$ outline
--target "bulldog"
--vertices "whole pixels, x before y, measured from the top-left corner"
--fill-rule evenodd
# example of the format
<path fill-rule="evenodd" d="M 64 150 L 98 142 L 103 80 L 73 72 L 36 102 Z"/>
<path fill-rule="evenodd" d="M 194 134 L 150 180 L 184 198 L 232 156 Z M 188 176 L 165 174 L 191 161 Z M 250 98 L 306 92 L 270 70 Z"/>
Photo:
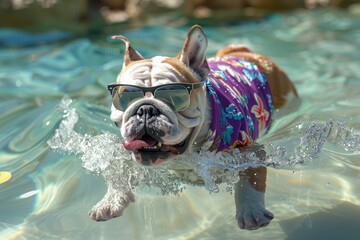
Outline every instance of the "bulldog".
<path fill-rule="evenodd" d="M 122 40 L 126 46 L 122 70 L 119 74 L 115 83 L 107 85 L 112 97 L 111 119 L 120 130 L 124 148 L 128 150 L 134 161 L 150 167 L 169 161 L 178 161 L 178 156 L 200 151 L 230 151 L 235 148 L 246 149 L 256 145 L 255 140 L 267 131 L 271 124 L 273 112 L 286 104 L 291 96 L 297 97 L 298 95 L 294 86 L 282 69 L 266 57 L 251 52 L 247 47 L 240 45 L 229 45 L 220 50 L 214 58 L 206 59 L 207 37 L 200 26 L 195 25 L 189 31 L 180 53 L 175 57 L 156 56 L 150 59 L 145 59 L 130 44 L 124 36 L 113 36 L 113 39 Z M 274 216 L 265 206 L 264 197 L 266 181 L 266 167 L 258 167 L 239 172 L 239 180 L 234 187 L 237 225 L 242 229 L 256 229 L 268 225 Z M 88 213 L 93 220 L 102 221 L 121 216 L 124 210 L 134 199 L 133 193 L 116 190 L 109 184 L 106 196 Z M 256 151 L 260 156 L 264 151 Z"/>

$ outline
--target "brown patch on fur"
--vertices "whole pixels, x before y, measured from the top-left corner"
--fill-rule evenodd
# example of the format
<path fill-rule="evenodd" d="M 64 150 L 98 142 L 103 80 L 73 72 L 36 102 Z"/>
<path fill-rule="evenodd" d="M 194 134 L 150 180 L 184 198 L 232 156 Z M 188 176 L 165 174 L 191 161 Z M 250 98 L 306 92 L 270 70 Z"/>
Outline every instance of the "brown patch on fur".
<path fill-rule="evenodd" d="M 124 57 L 124 64 L 125 66 L 129 65 L 132 61 L 136 61 L 144 59 L 134 48 L 133 49 L 128 39 L 125 37 L 121 35 L 115 35 L 117 36 L 112 36 L 112 39 L 117 39 L 123 41 L 126 45 L 126 47 Z"/>
<path fill-rule="evenodd" d="M 124 74 L 128 68 L 129 68 L 135 64 L 137 64 L 147 62 L 152 62 L 152 60 L 150 59 L 144 59 L 142 60 L 132 61 L 127 65 L 123 68 L 122 69 L 120 73 L 120 76 Z"/>
<path fill-rule="evenodd" d="M 251 53 L 252 51 L 247 48 L 246 46 L 240 45 L 229 45 L 221 49 L 216 53 L 216 57 L 221 57 L 227 55 L 229 55 L 234 52 L 247 52 Z"/>
<path fill-rule="evenodd" d="M 272 95 L 274 107 L 277 109 L 285 105 L 287 101 L 286 97 L 292 92 L 296 96 L 298 96 L 297 92 L 293 84 L 288 77 L 284 71 L 272 61 L 264 56 L 257 54 L 253 53 L 247 48 L 242 46 L 230 45 L 218 51 L 216 55 L 218 57 L 229 56 L 233 56 L 241 58 L 251 62 L 259 67 L 259 68 L 267 77 Z"/>
<path fill-rule="evenodd" d="M 125 67 L 128 68 L 135 64 L 146 62 L 152 62 L 152 60 L 150 59 L 144 59 L 142 60 L 132 61 Z"/>
<path fill-rule="evenodd" d="M 194 75 L 194 73 L 190 71 L 187 67 L 176 58 L 167 58 L 162 61 L 162 62 L 170 65 L 178 71 L 183 77 L 184 78 L 180 80 L 185 80 L 184 83 L 195 83 L 199 82 L 199 78 L 198 80 Z"/>
<path fill-rule="evenodd" d="M 246 170 L 239 173 L 240 176 L 242 177 L 246 177 L 248 180 L 251 186 L 258 191 L 263 192 L 265 192 L 266 186 L 267 168 L 265 167 L 259 167 L 255 168 L 251 168 L 247 169 Z"/>

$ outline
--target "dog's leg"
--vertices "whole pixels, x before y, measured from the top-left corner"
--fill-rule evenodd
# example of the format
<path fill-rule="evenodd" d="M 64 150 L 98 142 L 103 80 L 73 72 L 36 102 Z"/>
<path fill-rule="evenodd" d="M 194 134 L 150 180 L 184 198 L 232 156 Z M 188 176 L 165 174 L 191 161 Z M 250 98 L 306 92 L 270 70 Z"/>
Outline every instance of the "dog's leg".
<path fill-rule="evenodd" d="M 256 168 L 251 168 L 239 173 L 240 180 L 235 184 L 235 195 L 236 215 L 236 219 L 239 227 L 242 229 L 254 230 L 264 226 L 267 226 L 274 217 L 272 213 L 267 210 L 266 211 L 264 199 L 266 183 L 266 175 L 267 171 L 266 167 L 260 167 Z"/>
<path fill-rule="evenodd" d="M 100 221 L 105 221 L 117 217 L 121 216 L 124 210 L 130 203 L 135 201 L 135 198 L 132 192 L 122 192 L 113 188 L 110 183 L 106 195 L 93 207 L 89 213 L 89 215 L 93 220 Z"/>

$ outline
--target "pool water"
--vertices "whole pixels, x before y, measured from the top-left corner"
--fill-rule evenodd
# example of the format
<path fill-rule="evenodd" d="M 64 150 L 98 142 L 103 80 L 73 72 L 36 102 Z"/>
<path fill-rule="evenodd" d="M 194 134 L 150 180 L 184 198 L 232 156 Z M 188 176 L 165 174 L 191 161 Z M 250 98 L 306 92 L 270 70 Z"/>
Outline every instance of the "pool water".
<path fill-rule="evenodd" d="M 120 42 L 109 39 L 111 35 L 121 33 L 130 39 L 134 47 L 146 57 L 157 55 L 176 56 L 181 47 L 189 26 L 166 27 L 158 25 L 129 30 L 123 26 L 118 29 L 105 30 L 96 35 L 82 36 L 61 31 L 36 34 L 0 28 L 0 147 L 0 239 L 291 239 L 357 239 L 360 234 L 360 109 L 360 17 L 346 11 L 334 10 L 321 10 L 272 15 L 263 20 L 227 25 L 203 27 L 209 39 L 208 56 L 212 56 L 222 46 L 232 43 L 244 43 L 254 51 L 268 56 L 284 69 L 295 83 L 302 100 L 300 107 L 289 114 L 277 118 L 268 134 L 259 140 L 273 157 L 269 162 L 266 197 L 267 208 L 276 215 L 268 227 L 253 231 L 239 230 L 236 224 L 234 198 L 225 185 L 218 186 L 218 192 L 205 187 L 188 186 L 178 195 L 169 194 L 164 196 L 154 189 L 138 189 L 136 201 L 127 208 L 122 217 L 105 222 L 94 222 L 88 216 L 88 211 L 105 195 L 106 189 L 103 176 L 89 173 L 89 169 L 100 173 L 103 168 L 96 163 L 105 164 L 110 149 L 103 141 L 115 142 L 119 133 L 109 118 L 111 101 L 105 86 L 114 81 L 121 67 L 124 47 Z M 83 142 L 72 141 L 69 146 L 60 145 L 56 148 L 51 140 L 59 132 L 73 140 L 77 137 L 90 141 L 102 157 L 97 163 L 92 162 L 95 158 L 81 152 Z M 321 134 L 329 124 L 335 124 L 339 130 L 348 133 L 345 137 L 327 141 Z M 286 161 L 300 156 L 299 148 L 303 154 L 302 161 Z"/>

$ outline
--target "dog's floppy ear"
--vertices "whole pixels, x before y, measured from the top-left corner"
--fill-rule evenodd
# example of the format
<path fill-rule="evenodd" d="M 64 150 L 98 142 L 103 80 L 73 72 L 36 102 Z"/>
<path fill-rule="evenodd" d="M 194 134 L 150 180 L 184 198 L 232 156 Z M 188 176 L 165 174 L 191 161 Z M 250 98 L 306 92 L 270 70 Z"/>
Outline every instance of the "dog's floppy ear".
<path fill-rule="evenodd" d="M 126 37 L 119 35 L 115 36 L 112 36 L 112 39 L 117 39 L 121 40 L 125 43 L 126 47 L 125 53 L 124 56 L 124 66 L 126 66 L 131 63 L 130 62 L 144 59 L 141 55 L 141 54 L 136 51 L 136 50 L 131 47 L 130 43 Z"/>
<path fill-rule="evenodd" d="M 178 56 L 179 61 L 183 62 L 187 66 L 194 70 L 201 78 L 207 78 L 209 71 L 209 67 L 206 59 L 205 52 L 207 48 L 207 38 L 201 27 L 198 25 L 194 25 L 189 31 L 182 49 Z"/>

